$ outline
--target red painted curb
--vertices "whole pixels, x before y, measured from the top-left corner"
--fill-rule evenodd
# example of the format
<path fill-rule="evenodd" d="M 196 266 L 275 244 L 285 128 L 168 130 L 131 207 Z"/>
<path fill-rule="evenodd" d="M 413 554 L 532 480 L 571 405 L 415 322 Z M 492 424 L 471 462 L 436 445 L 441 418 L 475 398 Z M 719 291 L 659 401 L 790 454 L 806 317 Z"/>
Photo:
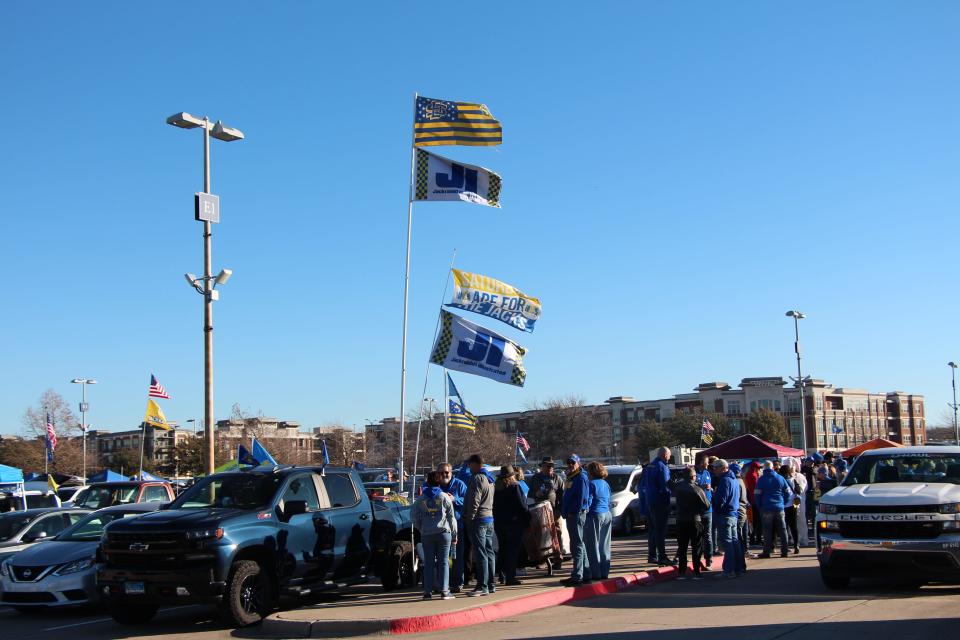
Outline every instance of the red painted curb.
<path fill-rule="evenodd" d="M 627 575 L 580 587 L 568 587 L 516 598 L 466 610 L 423 616 L 393 619 L 389 621 L 389 634 L 420 633 L 472 625 L 517 615 L 544 608 L 623 591 L 643 585 L 666 581 L 679 575 L 676 567 L 665 567 Z M 713 561 L 712 569 L 721 564 L 719 558 Z"/>

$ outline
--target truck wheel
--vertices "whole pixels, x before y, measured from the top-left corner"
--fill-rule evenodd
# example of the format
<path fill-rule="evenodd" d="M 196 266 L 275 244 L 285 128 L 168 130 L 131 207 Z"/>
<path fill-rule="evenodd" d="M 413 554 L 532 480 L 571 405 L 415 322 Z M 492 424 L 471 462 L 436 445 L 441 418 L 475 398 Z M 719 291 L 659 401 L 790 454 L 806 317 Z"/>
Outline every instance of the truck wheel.
<path fill-rule="evenodd" d="M 124 603 L 112 606 L 110 612 L 113 619 L 118 623 L 124 625 L 135 625 L 144 624 L 150 621 L 156 614 L 158 607 L 153 605 L 132 605 Z"/>
<path fill-rule="evenodd" d="M 270 612 L 273 604 L 271 581 L 257 562 L 249 560 L 242 560 L 233 562 L 220 608 L 221 615 L 226 622 L 236 627 L 243 627 L 258 623 Z"/>
<path fill-rule="evenodd" d="M 822 581 L 827 588 L 834 590 L 841 590 L 846 589 L 849 585 L 850 579 L 849 575 L 845 575 L 831 572 L 821 569 L 821 577 Z"/>
<path fill-rule="evenodd" d="M 622 517 L 622 523 L 621 534 L 626 536 L 632 534 L 635 526 L 634 520 L 632 512 L 628 509 L 624 513 Z"/>
<path fill-rule="evenodd" d="M 389 591 L 404 587 L 416 585 L 417 577 L 414 567 L 414 556 L 412 544 L 406 541 L 394 541 L 390 547 L 389 554 L 381 580 L 384 590 Z"/>

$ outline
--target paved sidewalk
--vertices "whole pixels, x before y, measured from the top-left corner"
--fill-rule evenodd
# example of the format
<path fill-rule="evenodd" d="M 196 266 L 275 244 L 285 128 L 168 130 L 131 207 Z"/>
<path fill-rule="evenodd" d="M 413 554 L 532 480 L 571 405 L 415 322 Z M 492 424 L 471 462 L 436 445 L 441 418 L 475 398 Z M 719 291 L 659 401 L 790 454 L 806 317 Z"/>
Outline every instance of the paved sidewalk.
<path fill-rule="evenodd" d="M 421 589 L 392 592 L 384 592 L 379 584 L 359 585 L 344 590 L 342 594 L 325 601 L 274 614 L 264 621 L 256 635 L 264 637 L 293 638 L 316 637 L 350 637 L 426 631 L 478 623 L 541 608 L 625 590 L 641 584 L 675 577 L 677 569 L 670 567 L 660 569 L 646 563 L 646 534 L 636 533 L 632 536 L 613 539 L 611 580 L 575 588 L 564 588 L 559 582 L 569 575 L 569 562 L 564 562 L 563 571 L 552 577 L 547 577 L 544 569 L 529 568 L 521 586 L 498 587 L 496 593 L 483 597 L 469 598 L 462 592 L 453 600 L 446 601 L 435 599 L 423 602 Z M 673 555 L 674 547 L 667 550 Z"/>

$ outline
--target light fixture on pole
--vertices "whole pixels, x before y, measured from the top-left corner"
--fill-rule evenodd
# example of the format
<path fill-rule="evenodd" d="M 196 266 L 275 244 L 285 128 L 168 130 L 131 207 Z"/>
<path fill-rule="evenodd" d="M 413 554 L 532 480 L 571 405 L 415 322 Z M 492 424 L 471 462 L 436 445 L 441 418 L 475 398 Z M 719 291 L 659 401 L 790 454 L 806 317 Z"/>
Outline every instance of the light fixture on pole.
<path fill-rule="evenodd" d="M 952 406 L 953 412 L 953 420 L 955 432 L 955 437 L 956 445 L 960 447 L 960 429 L 958 429 L 958 425 L 957 410 L 958 412 L 956 393 L 955 375 L 958 365 L 952 361 L 947 364 L 951 369 L 953 400 Z"/>
<path fill-rule="evenodd" d="M 198 278 L 192 274 L 185 274 L 185 278 L 204 298 L 204 425 L 206 445 L 206 473 L 213 473 L 215 452 L 213 402 L 213 336 L 212 303 L 220 297 L 215 288 L 217 284 L 225 284 L 233 272 L 225 268 L 215 278 L 212 274 L 211 239 L 212 231 L 211 224 L 220 220 L 219 197 L 212 194 L 210 188 L 210 157 L 209 140 L 211 136 L 226 143 L 244 139 L 244 135 L 240 130 L 225 126 L 219 120 L 212 124 L 207 116 L 197 117 L 185 112 L 180 112 L 167 118 L 166 123 L 184 129 L 203 128 L 203 161 L 204 185 L 203 192 L 195 194 L 195 218 L 203 222 L 204 254 L 204 275 Z"/>
<path fill-rule="evenodd" d="M 795 324 L 795 349 L 797 364 L 797 377 L 795 381 L 799 391 L 800 399 L 801 447 L 806 454 L 807 448 L 807 441 L 806 418 L 804 390 L 804 381 L 801 370 L 801 356 L 799 338 L 799 320 L 803 319 L 807 316 L 801 312 L 796 310 L 790 310 L 785 313 L 785 317 L 793 317 Z"/>
<path fill-rule="evenodd" d="M 92 384 L 98 384 L 97 380 L 82 378 L 73 378 L 70 383 L 80 384 L 82 389 L 82 400 L 80 405 L 80 409 L 82 416 L 81 430 L 82 434 L 81 438 L 82 442 L 82 476 L 85 482 L 87 477 L 86 470 L 86 460 L 87 456 L 86 437 L 87 427 L 86 414 L 89 409 L 89 406 L 86 400 L 86 386 Z"/>

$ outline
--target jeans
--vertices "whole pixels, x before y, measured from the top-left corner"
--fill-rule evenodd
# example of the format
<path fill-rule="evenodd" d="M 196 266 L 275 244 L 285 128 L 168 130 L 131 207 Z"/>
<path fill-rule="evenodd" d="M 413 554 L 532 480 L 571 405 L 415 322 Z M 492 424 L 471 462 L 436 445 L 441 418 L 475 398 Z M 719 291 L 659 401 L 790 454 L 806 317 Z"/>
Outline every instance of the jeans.
<path fill-rule="evenodd" d="M 678 548 L 677 552 L 678 562 L 678 574 L 684 575 L 687 568 L 687 553 L 688 545 L 692 546 L 692 551 L 693 571 L 696 576 L 700 573 L 700 568 L 702 552 L 702 545 L 706 529 L 703 522 L 683 522 L 677 521 L 677 534 Z"/>
<path fill-rule="evenodd" d="M 781 544 L 781 554 L 788 554 L 788 543 L 784 511 L 780 510 L 777 511 L 762 511 L 764 554 L 768 555 L 772 552 L 774 544 L 773 538 L 775 533 L 779 535 Z"/>
<path fill-rule="evenodd" d="M 584 537 L 587 559 L 589 563 L 590 577 L 594 580 L 606 579 L 609 574 L 612 525 L 612 513 L 608 511 L 603 513 L 587 513 L 584 530 Z"/>
<path fill-rule="evenodd" d="M 465 550 L 467 534 L 463 526 L 462 521 L 457 521 L 459 534 L 455 548 L 455 555 L 450 575 L 450 586 L 457 589 L 462 588 L 464 581 Z"/>
<path fill-rule="evenodd" d="M 582 581 L 586 562 L 585 555 L 585 547 L 583 537 L 586 515 L 586 511 L 580 511 L 575 514 L 565 514 L 565 520 L 568 534 L 570 537 L 571 559 L 571 573 L 570 578 L 574 581 Z"/>
<path fill-rule="evenodd" d="M 652 563 L 668 563 L 669 560 L 666 551 L 665 546 L 669 508 L 669 505 L 651 506 L 648 510 L 648 561 Z"/>
<path fill-rule="evenodd" d="M 492 523 L 473 522 L 470 526 L 470 532 L 474 555 L 474 571 L 476 578 L 476 590 L 494 591 L 496 576 L 494 541 L 494 528 Z"/>
<path fill-rule="evenodd" d="M 702 539 L 701 544 L 703 560 L 708 567 L 711 563 L 715 546 L 718 541 L 713 535 L 714 530 L 712 514 L 712 511 L 701 515 L 702 533 Z"/>
<path fill-rule="evenodd" d="M 724 574 L 731 575 L 741 571 L 740 564 L 742 557 L 738 552 L 740 549 L 737 527 L 737 514 L 726 515 L 714 514 L 718 518 L 720 529 L 720 542 L 723 548 L 724 552 L 722 567 Z"/>
<path fill-rule="evenodd" d="M 451 533 L 440 533 L 423 536 L 422 541 L 424 557 L 423 576 L 424 593 L 430 596 L 435 588 L 439 588 L 442 594 L 446 594 L 450 591 L 448 582 L 449 574 L 449 555 L 452 538 Z"/>
<path fill-rule="evenodd" d="M 799 545 L 799 533 L 798 526 L 797 507 L 791 505 L 791 506 L 784 508 L 784 514 L 787 528 L 790 534 L 792 545 L 796 549 Z"/>
<path fill-rule="evenodd" d="M 505 581 L 514 581 L 516 577 L 523 532 L 524 528 L 520 525 L 507 525 L 499 526 L 495 525 L 495 530 L 499 546 L 497 557 L 499 570 L 503 573 Z"/>

